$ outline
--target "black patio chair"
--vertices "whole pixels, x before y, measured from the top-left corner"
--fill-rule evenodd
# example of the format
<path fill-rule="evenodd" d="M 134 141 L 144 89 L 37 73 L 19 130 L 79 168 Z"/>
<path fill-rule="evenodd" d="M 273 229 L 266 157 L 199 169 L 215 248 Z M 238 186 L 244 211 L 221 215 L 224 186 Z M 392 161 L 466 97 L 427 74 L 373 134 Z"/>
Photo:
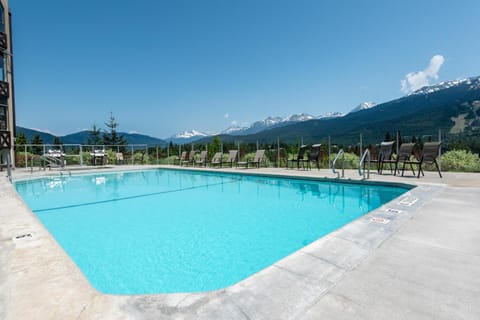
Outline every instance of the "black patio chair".
<path fill-rule="evenodd" d="M 305 159 L 305 152 L 308 146 L 306 145 L 301 145 L 300 148 L 296 158 L 294 158 L 287 160 L 287 168 L 289 167 L 288 164 L 288 162 L 290 162 L 293 169 L 293 164 L 296 163 L 297 165 L 297 169 L 300 169 L 300 164 L 301 164 L 303 169 L 305 169 L 305 162 L 309 161 Z"/>
<path fill-rule="evenodd" d="M 441 173 L 440 168 L 436 160 L 439 154 L 439 150 L 442 142 L 426 142 L 424 145 L 419 159 L 415 160 L 405 161 L 402 170 L 402 177 L 405 164 L 415 165 L 414 164 L 418 165 L 418 173 L 417 178 L 421 177 L 420 176 L 420 172 L 424 177 L 424 173 L 422 167 L 423 163 L 431 164 L 429 165 L 435 164 L 436 167 L 439 174 L 440 178 L 443 178 Z"/>

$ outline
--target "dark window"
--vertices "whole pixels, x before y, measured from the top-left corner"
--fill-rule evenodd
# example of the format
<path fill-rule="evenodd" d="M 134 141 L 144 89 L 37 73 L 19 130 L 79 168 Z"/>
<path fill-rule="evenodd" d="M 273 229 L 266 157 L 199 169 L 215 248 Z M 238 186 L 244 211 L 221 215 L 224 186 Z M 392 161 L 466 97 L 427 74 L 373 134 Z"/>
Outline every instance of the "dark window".
<path fill-rule="evenodd" d="M 5 11 L 2 3 L 0 1 L 0 32 L 5 32 Z"/>
<path fill-rule="evenodd" d="M 5 106 L 0 105 L 0 130 L 7 130 L 7 107 Z"/>
<path fill-rule="evenodd" d="M 1 54 L 0 55 L 0 81 L 7 81 L 6 78 L 6 57 Z"/>

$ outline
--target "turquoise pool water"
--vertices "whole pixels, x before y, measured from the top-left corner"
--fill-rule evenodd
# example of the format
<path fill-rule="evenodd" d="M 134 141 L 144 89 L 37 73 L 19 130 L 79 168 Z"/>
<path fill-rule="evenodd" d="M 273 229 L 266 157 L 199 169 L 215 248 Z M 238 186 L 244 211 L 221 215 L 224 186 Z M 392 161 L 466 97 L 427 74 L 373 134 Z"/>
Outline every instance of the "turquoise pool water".
<path fill-rule="evenodd" d="M 95 288 L 101 292 L 115 294 L 140 294 L 207 291 L 227 287 L 257 272 L 323 236 L 404 193 L 407 189 L 396 187 L 253 176 L 159 169 L 155 170 L 49 178 L 17 182 L 15 188 L 63 248 L 80 268 Z"/>

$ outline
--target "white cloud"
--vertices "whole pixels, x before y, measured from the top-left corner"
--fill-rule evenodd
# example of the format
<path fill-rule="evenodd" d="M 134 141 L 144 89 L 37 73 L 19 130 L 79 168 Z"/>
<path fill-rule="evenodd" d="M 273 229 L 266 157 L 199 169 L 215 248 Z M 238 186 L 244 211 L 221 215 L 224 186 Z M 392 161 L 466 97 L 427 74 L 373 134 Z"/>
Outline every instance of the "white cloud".
<path fill-rule="evenodd" d="M 228 119 L 229 118 L 229 114 L 227 112 L 224 116 L 225 119 Z"/>
<path fill-rule="evenodd" d="M 231 123 L 231 126 L 237 126 L 238 124 L 239 123 L 235 120 L 234 119 Z"/>
<path fill-rule="evenodd" d="M 430 85 L 430 81 L 438 79 L 438 75 L 439 71 L 445 60 L 442 55 L 436 55 L 431 58 L 428 66 L 423 70 L 408 73 L 405 77 L 405 79 L 401 80 L 401 91 L 407 94 L 426 86 Z"/>

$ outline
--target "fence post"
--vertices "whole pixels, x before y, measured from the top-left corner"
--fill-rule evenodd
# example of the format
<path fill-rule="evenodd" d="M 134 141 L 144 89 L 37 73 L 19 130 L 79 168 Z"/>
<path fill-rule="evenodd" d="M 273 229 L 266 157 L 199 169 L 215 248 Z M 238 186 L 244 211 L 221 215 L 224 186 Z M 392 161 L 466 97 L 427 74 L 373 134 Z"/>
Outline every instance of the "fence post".
<path fill-rule="evenodd" d="M 25 144 L 24 148 L 25 146 L 25 169 L 29 168 L 28 167 L 28 163 L 27 150 L 27 144 Z"/>
<path fill-rule="evenodd" d="M 279 141 L 279 137 L 277 137 L 277 168 L 280 168 L 280 152 Z"/>
<path fill-rule="evenodd" d="M 83 150 L 82 145 L 79 146 L 80 154 L 80 166 L 83 166 Z"/>
<path fill-rule="evenodd" d="M 398 130 L 397 129 L 396 138 L 396 153 L 398 156 L 399 150 L 399 146 L 400 140 L 399 142 L 400 134 Z"/>
<path fill-rule="evenodd" d="M 438 140 L 440 143 L 438 154 L 438 161 L 439 159 L 438 164 L 439 170 L 441 173 L 441 162 L 442 164 L 441 157 L 441 148 L 442 150 L 441 141 L 442 143 L 441 134 L 441 128 L 439 128 L 438 131 Z"/>
<path fill-rule="evenodd" d="M 146 144 L 145 147 L 146 162 L 146 164 L 149 164 L 149 159 L 148 148 L 148 144 Z"/>
<path fill-rule="evenodd" d="M 363 137 L 361 132 L 360 135 L 360 158 L 363 154 Z"/>
<path fill-rule="evenodd" d="M 331 139 L 329 135 L 328 138 L 328 167 L 330 168 L 332 167 L 331 160 Z"/>

